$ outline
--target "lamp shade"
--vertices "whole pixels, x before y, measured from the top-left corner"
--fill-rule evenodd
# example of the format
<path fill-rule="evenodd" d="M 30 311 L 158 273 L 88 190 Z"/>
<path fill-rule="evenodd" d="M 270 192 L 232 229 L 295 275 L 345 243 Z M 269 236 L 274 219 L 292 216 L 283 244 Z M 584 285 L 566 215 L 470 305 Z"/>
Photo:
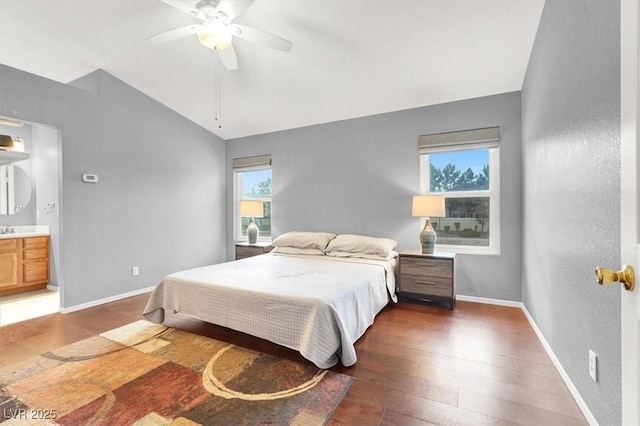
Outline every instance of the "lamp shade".
<path fill-rule="evenodd" d="M 0 148 L 2 149 L 11 150 L 14 146 L 14 141 L 12 137 L 8 135 L 0 135 Z"/>
<path fill-rule="evenodd" d="M 242 200 L 240 204 L 240 216 L 245 217 L 263 218 L 263 201 L 247 200 Z"/>
<path fill-rule="evenodd" d="M 412 205 L 412 217 L 443 217 L 446 215 L 445 210 L 445 197 L 440 195 L 414 195 Z"/>

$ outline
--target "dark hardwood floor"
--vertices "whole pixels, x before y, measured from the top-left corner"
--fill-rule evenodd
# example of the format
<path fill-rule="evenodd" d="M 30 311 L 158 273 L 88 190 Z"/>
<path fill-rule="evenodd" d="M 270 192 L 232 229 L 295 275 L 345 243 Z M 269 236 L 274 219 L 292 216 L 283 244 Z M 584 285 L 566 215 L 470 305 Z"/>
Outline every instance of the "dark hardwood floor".
<path fill-rule="evenodd" d="M 356 378 L 350 390 L 332 417 L 330 425 L 451 425 L 464 424 L 583 425 L 587 422 L 520 309 L 458 301 L 455 310 L 412 304 L 402 304 L 388 307 L 379 314 L 374 324 L 356 344 L 358 362 L 352 367 L 337 366 L 331 369 Z M 138 296 L 68 314 L 55 314 L 0 328 L 0 368 L 5 369 L 22 360 L 139 319 L 148 297 L 144 294 Z M 296 352 L 253 337 L 179 315 L 169 315 L 165 323 L 178 328 L 301 362 L 307 362 Z"/>

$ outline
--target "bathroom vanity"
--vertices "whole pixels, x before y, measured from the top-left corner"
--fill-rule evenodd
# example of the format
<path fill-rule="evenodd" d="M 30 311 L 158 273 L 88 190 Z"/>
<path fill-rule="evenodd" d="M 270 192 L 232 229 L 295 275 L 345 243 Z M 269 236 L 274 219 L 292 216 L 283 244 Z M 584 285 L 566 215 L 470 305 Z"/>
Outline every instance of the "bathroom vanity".
<path fill-rule="evenodd" d="M 46 232 L 31 232 L 0 235 L 0 296 L 45 288 L 50 279 L 49 236 Z"/>

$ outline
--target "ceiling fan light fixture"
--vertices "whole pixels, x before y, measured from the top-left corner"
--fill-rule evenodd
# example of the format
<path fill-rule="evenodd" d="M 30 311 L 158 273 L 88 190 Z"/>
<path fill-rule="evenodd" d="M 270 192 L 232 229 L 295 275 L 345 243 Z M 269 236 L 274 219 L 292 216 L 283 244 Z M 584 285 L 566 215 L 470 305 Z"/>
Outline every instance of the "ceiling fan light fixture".
<path fill-rule="evenodd" d="M 197 32 L 200 43 L 209 48 L 219 50 L 230 48 L 233 34 L 232 28 L 219 21 L 210 22 L 200 27 Z"/>

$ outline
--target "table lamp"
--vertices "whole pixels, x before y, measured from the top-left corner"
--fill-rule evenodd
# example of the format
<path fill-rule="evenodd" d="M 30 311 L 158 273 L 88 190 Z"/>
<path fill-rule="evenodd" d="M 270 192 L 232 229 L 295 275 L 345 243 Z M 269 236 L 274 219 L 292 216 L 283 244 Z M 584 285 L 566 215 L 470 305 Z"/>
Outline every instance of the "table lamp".
<path fill-rule="evenodd" d="M 255 244 L 257 241 L 259 230 L 256 224 L 254 219 L 263 217 L 263 201 L 247 200 L 242 200 L 240 204 L 240 217 L 250 217 L 250 222 L 247 229 L 248 240 L 249 244 Z"/>
<path fill-rule="evenodd" d="M 435 246 L 437 235 L 431 224 L 430 217 L 445 217 L 445 200 L 444 196 L 438 195 L 414 195 L 412 203 L 412 217 L 425 217 L 426 219 L 424 227 L 420 234 L 421 252 L 424 254 L 433 254 L 435 250 Z"/>

